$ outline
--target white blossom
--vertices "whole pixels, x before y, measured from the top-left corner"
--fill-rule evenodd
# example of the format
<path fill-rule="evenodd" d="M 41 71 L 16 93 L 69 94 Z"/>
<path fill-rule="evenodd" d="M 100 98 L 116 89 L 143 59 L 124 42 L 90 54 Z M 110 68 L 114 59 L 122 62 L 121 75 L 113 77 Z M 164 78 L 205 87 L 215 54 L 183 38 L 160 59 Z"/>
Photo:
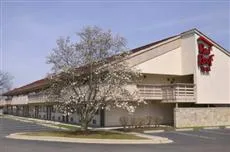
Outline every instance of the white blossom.
<path fill-rule="evenodd" d="M 113 36 L 110 31 L 104 31 L 97 27 L 88 27 L 78 34 L 80 41 L 75 43 L 72 43 L 69 38 L 65 39 L 62 38 L 57 41 L 57 48 L 54 49 L 52 53 L 48 58 L 48 63 L 53 64 L 53 72 L 55 73 L 50 80 L 51 87 L 47 91 L 49 94 L 49 100 L 54 101 L 59 103 L 58 106 L 59 111 L 66 114 L 77 112 L 79 113 L 82 124 L 83 127 L 87 128 L 88 124 L 93 118 L 98 110 L 103 109 L 109 110 L 114 107 L 122 108 L 130 112 L 134 112 L 136 107 L 143 102 L 135 91 L 131 92 L 127 87 L 136 83 L 140 77 L 139 71 L 131 67 L 129 67 L 125 60 L 127 56 L 127 52 L 124 52 L 126 43 L 124 38 L 117 36 Z"/>

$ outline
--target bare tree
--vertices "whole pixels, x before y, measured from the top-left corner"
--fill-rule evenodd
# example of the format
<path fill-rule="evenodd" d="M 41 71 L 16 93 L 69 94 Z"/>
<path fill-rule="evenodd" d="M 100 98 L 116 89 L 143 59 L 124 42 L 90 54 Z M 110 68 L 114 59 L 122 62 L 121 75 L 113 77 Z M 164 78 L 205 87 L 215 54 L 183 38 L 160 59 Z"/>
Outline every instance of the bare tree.
<path fill-rule="evenodd" d="M 60 38 L 57 42 L 57 46 L 48 57 L 47 63 L 52 64 L 52 69 L 54 73 L 50 77 L 50 87 L 48 90 L 48 99 L 59 103 L 58 108 L 63 113 L 68 114 L 77 112 L 79 114 L 82 128 L 82 130 L 87 130 L 89 124 L 95 115 L 97 111 L 104 108 L 109 109 L 115 107 L 123 108 L 131 112 L 133 112 L 138 104 L 142 103 L 135 90 L 131 91 L 127 88 L 137 82 L 140 75 L 139 71 L 129 67 L 125 60 L 127 57 L 128 53 L 125 53 L 126 47 L 126 42 L 124 38 L 117 35 L 113 36 L 111 31 L 105 31 L 97 27 L 86 27 L 76 35 L 80 38 L 78 42 L 71 42 L 69 38 Z"/>
<path fill-rule="evenodd" d="M 11 85 L 12 76 L 8 73 L 1 71 L 0 72 L 0 95 L 6 91 L 10 89 Z"/>

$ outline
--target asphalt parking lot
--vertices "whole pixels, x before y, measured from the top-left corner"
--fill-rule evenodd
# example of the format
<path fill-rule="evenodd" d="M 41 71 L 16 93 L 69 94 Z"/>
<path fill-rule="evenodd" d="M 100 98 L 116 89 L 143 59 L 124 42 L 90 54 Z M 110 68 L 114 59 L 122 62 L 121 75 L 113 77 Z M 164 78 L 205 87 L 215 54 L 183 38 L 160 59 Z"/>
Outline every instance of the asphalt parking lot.
<path fill-rule="evenodd" d="M 34 124 L 26 123 L 8 119 L 0 118 L 0 152 L 62 152 L 229 152 L 230 148 L 230 129 L 205 130 L 176 132 L 174 131 L 161 133 L 157 133 L 151 134 L 159 136 L 166 137 L 175 141 L 170 144 L 150 145 L 120 145 L 98 144 L 87 144 L 65 143 L 54 142 L 34 141 L 26 141 L 22 140 L 6 139 L 5 136 L 9 134 L 17 132 L 34 131 L 45 130 L 50 129 Z"/>
<path fill-rule="evenodd" d="M 162 137 L 166 137 L 173 140 L 174 142 L 174 144 L 181 145 L 191 145 L 189 144 L 195 145 L 208 144 L 223 145 L 227 144 L 226 145 L 230 144 L 230 129 L 199 129 L 201 130 L 191 131 L 172 131 L 160 133 L 153 133 L 152 135 L 160 136 Z"/>

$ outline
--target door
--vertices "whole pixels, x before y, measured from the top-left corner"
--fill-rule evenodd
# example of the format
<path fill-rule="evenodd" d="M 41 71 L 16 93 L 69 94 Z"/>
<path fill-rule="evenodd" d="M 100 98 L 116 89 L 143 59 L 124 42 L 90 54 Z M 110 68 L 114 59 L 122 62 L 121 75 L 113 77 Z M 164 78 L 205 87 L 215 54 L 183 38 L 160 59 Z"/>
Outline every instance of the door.
<path fill-rule="evenodd" d="M 38 118 L 39 112 L 39 106 L 35 106 L 35 118 Z"/>
<path fill-rule="evenodd" d="M 105 110 L 104 109 L 100 109 L 100 126 L 103 127 L 105 126 L 104 119 L 105 121 Z"/>
<path fill-rule="evenodd" d="M 52 108 L 52 106 L 47 106 L 47 120 L 51 120 Z"/>
<path fill-rule="evenodd" d="M 29 106 L 25 105 L 27 106 L 23 106 L 23 116 L 25 117 L 29 116 Z"/>
<path fill-rule="evenodd" d="M 16 106 L 16 115 L 19 116 L 20 108 L 19 106 Z"/>

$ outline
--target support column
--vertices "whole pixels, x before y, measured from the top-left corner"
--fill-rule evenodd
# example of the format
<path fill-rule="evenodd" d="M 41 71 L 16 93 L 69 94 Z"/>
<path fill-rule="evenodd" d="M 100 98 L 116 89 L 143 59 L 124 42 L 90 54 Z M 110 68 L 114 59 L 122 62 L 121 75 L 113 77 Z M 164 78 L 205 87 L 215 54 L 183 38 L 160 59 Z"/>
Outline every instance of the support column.
<path fill-rule="evenodd" d="M 179 104 L 177 102 L 176 104 L 176 108 L 178 108 Z"/>

